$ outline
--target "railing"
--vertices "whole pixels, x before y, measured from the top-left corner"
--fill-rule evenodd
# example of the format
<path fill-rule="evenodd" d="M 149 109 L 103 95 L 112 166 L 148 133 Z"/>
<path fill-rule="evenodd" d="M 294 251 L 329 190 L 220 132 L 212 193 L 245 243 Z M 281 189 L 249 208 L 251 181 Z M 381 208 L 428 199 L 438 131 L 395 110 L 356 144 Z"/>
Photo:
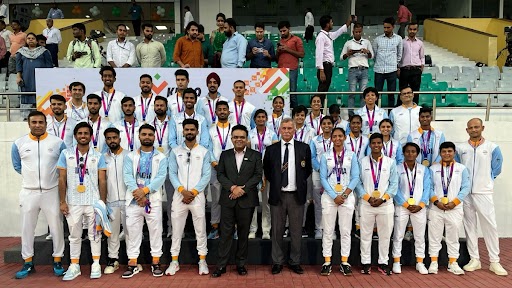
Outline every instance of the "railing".
<path fill-rule="evenodd" d="M 36 92 L 2 92 L 1 94 L 0 92 L 0 97 L 3 101 L 5 98 L 6 107 L 4 108 L 0 108 L 0 112 L 3 109 L 7 110 L 6 111 L 7 122 L 10 122 L 11 115 L 11 110 L 34 110 L 37 108 L 11 108 L 10 105 L 10 99 L 9 95 L 35 95 L 36 97 Z"/>

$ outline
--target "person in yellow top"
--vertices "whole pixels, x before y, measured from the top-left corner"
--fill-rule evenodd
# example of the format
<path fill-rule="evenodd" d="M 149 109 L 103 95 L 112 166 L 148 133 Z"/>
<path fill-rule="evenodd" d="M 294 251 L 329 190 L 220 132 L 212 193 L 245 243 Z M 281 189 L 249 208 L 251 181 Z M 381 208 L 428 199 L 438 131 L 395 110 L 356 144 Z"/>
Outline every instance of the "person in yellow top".
<path fill-rule="evenodd" d="M 82 23 L 76 23 L 72 25 L 73 35 L 75 39 L 69 43 L 67 52 L 66 56 L 69 61 L 73 62 L 73 68 L 97 68 L 101 67 L 101 56 L 98 44 L 94 41 L 86 36 L 86 26 Z"/>

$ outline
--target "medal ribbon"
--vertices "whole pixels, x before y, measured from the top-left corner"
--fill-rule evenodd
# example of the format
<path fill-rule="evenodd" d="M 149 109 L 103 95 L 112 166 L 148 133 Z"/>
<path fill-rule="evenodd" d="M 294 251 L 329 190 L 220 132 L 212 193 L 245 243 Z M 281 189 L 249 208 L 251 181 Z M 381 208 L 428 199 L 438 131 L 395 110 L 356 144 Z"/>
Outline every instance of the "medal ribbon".
<path fill-rule="evenodd" d="M 131 151 L 133 151 L 134 143 L 134 137 L 135 119 L 132 124 L 131 135 L 131 137 L 128 131 L 127 123 L 125 120 L 124 123 L 125 130 L 127 137 L 128 142 L 130 150 Z"/>
<path fill-rule="evenodd" d="M 350 142 L 352 151 L 356 153 L 357 157 L 359 158 L 360 153 L 362 149 L 362 137 L 360 137 L 359 143 L 359 147 L 357 151 L 358 152 L 356 152 L 353 142 L 352 137 L 350 137 Z M 356 142 L 357 144 L 357 140 L 356 138 Z"/>
<path fill-rule="evenodd" d="M 256 131 L 256 132 L 258 140 L 258 149 L 260 153 L 263 153 L 264 145 L 264 139 L 266 131 L 266 127 L 265 126 L 265 131 L 264 129 L 261 139 L 257 130 Z"/>
<path fill-rule="evenodd" d="M 381 157 L 379 160 L 378 167 L 378 171 L 376 176 L 373 163 L 373 161 L 370 155 L 369 159 L 371 168 L 373 183 L 374 181 L 374 189 L 377 190 L 379 185 L 381 173 L 382 167 L 383 158 Z"/>
<path fill-rule="evenodd" d="M 367 112 L 368 120 L 369 125 L 370 133 L 372 132 L 375 118 L 375 107 L 374 110 L 372 111 L 372 115 L 370 117 L 370 113 L 367 106 L 365 106 Z"/>
<path fill-rule="evenodd" d="M 155 118 L 154 122 L 154 126 L 156 129 L 156 135 L 157 141 L 159 145 L 159 147 L 162 147 L 163 140 L 166 128 L 167 128 L 168 122 L 169 121 L 164 120 L 164 124 L 162 129 L 159 129 L 156 122 L 157 118 Z"/>
<path fill-rule="evenodd" d="M 343 149 L 340 157 L 336 154 L 335 149 L 333 149 L 333 153 L 334 157 L 335 165 L 334 169 L 336 173 L 337 180 L 337 184 L 340 184 L 341 182 L 341 177 L 343 170 L 343 163 L 344 159 L 345 149 Z"/>
<path fill-rule="evenodd" d="M 332 142 L 329 138 L 329 145 L 328 143 L 327 148 L 325 144 L 325 139 L 323 139 L 323 135 L 322 137 L 321 135 L 322 139 L 324 152 L 326 152 L 330 149 Z"/>
<path fill-rule="evenodd" d="M 73 104 L 72 102 L 71 104 L 72 112 L 74 113 L 71 113 L 77 115 L 80 120 L 83 120 L 85 117 L 85 112 L 83 110 L 84 106 L 82 103 L 82 110 L 83 114 L 78 113 L 78 108 L 77 110 Z"/>
<path fill-rule="evenodd" d="M 450 171 L 448 175 L 447 176 L 446 182 L 445 183 L 444 170 L 448 168 L 446 167 L 441 166 L 441 175 L 442 185 L 444 196 L 445 197 L 447 197 L 448 193 L 448 189 L 451 182 L 454 168 L 454 163 L 451 163 Z"/>
<path fill-rule="evenodd" d="M 216 126 L 217 133 L 219 137 L 219 139 L 222 149 L 222 151 L 224 151 L 227 145 L 228 138 L 229 132 L 231 128 L 231 124 L 229 124 L 228 131 L 226 134 L 225 139 L 221 134 L 218 126 Z M 223 127 L 223 133 L 225 129 Z M 259 137 L 258 138 L 259 140 Z"/>
<path fill-rule="evenodd" d="M 427 134 L 427 139 L 424 138 L 424 134 L 422 133 L 421 137 L 422 141 L 422 149 L 423 159 L 428 159 L 429 150 L 430 146 L 430 141 L 432 130 L 429 130 Z"/>
<path fill-rule="evenodd" d="M 182 106 L 180 106 L 179 102 L 179 98 L 181 98 L 177 95 L 179 94 L 176 94 L 176 98 L 177 108 L 178 112 L 183 112 L 184 110 L 184 105 Z"/>
<path fill-rule="evenodd" d="M 383 148 L 385 156 L 387 156 L 391 158 L 392 157 L 393 149 L 393 143 L 391 139 L 390 138 L 390 143 L 389 147 L 390 145 L 389 153 L 388 153 L 386 145 L 384 144 Z"/>
<path fill-rule="evenodd" d="M 238 106 L 235 100 L 234 104 L 235 112 L 236 116 L 237 124 L 241 124 L 241 117 L 244 115 L 242 115 L 245 103 L 245 99 L 243 102 L 242 100 L 241 106 L 240 104 L 241 108 L 239 113 L 237 107 Z"/>
<path fill-rule="evenodd" d="M 108 103 L 106 106 L 105 102 L 105 98 L 109 97 L 108 96 L 108 92 L 106 97 L 104 94 L 106 92 L 102 91 L 102 103 L 105 114 L 105 117 L 109 117 L 108 116 L 111 106 L 115 93 L 115 90 L 114 90 L 108 101 Z"/>
<path fill-rule="evenodd" d="M 276 126 L 276 122 L 274 117 L 272 117 L 273 127 L 274 132 L 275 132 L 278 137 L 280 136 L 279 126 L 281 121 L 277 121 L 277 127 Z M 284 117 L 284 114 L 283 114 L 279 117 L 276 118 L 278 119 L 282 117 Z M 277 130 L 275 129 L 277 128 Z"/>
<path fill-rule="evenodd" d="M 302 142 L 305 128 L 305 126 L 303 126 L 300 134 L 300 139 L 297 139 L 297 130 L 294 135 L 294 139 Z"/>
<path fill-rule="evenodd" d="M 67 117 L 65 114 L 64 119 L 64 126 L 61 133 L 60 138 L 62 140 L 64 140 L 65 134 L 67 123 Z M 59 136 L 59 132 L 60 124 L 57 128 L 55 124 L 59 122 L 57 121 L 54 116 L 53 120 L 54 120 L 53 124 L 53 128 L 55 135 L 55 136 Z"/>
<path fill-rule="evenodd" d="M 94 148 L 97 148 L 98 143 L 99 139 L 99 134 L 101 122 L 101 116 L 99 116 L 98 119 L 96 130 L 96 131 L 95 135 L 91 135 L 92 140 Z M 92 120 L 89 124 L 93 127 L 94 122 L 93 124 Z"/>
<path fill-rule="evenodd" d="M 213 108 L 212 107 L 211 102 L 210 104 L 210 99 L 208 99 L 208 103 L 210 114 L 212 121 L 212 123 L 215 123 L 216 121 L 216 115 Z M 216 100 L 214 100 L 212 101 L 216 104 L 217 100 L 218 102 L 218 97 L 216 102 Z M 215 105 L 214 105 L 215 108 L 216 105 Z"/>
<path fill-rule="evenodd" d="M 144 97 L 141 97 L 142 115 L 142 120 L 145 121 L 146 121 L 146 115 L 147 117 L 149 107 L 152 99 L 153 94 L 152 92 L 148 102 L 146 104 Z"/>
<path fill-rule="evenodd" d="M 409 192 L 410 198 L 413 198 L 414 191 L 416 178 L 417 172 L 417 166 L 416 163 L 413 169 L 414 175 L 412 179 L 412 183 L 411 183 L 409 175 L 409 168 L 408 168 L 406 163 L 404 161 L 403 165 L 406 172 L 409 188 L 410 194 Z"/>
<path fill-rule="evenodd" d="M 83 185 L 86 171 L 87 171 L 86 164 L 87 166 L 88 154 L 90 152 L 87 152 L 85 159 L 85 160 L 82 166 L 80 166 L 79 153 L 78 147 L 76 147 L 76 159 L 78 171 L 79 181 L 80 185 Z"/>
<path fill-rule="evenodd" d="M 322 118 L 322 114 L 320 114 L 319 117 L 318 125 L 316 129 L 316 135 L 320 134 L 320 130 L 321 126 L 320 124 L 323 117 Z M 313 117 L 312 119 L 312 114 L 308 115 L 310 116 L 310 122 L 313 129 L 315 129 L 314 122 Z"/>

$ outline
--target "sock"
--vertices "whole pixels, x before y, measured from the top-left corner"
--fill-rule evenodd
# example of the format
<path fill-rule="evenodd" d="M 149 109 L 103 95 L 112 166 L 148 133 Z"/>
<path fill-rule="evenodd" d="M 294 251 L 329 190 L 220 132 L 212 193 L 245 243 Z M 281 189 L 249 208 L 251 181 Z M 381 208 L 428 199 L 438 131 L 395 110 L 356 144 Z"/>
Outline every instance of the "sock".
<path fill-rule="evenodd" d="M 71 259 L 71 264 L 79 264 L 79 259 Z"/>
<path fill-rule="evenodd" d="M 200 260 L 205 260 L 206 259 L 206 255 L 201 255 L 199 256 Z"/>
<path fill-rule="evenodd" d="M 137 259 L 130 259 L 128 263 L 129 266 L 137 266 Z"/>
<path fill-rule="evenodd" d="M 99 264 L 100 256 L 93 256 L 93 261 L 95 264 Z"/>
<path fill-rule="evenodd" d="M 455 258 L 449 258 L 449 264 L 454 264 L 452 263 L 456 262 L 457 259 Z"/>
<path fill-rule="evenodd" d="M 158 264 L 159 262 L 160 257 L 152 257 L 152 264 Z"/>
<path fill-rule="evenodd" d="M 28 257 L 30 258 L 27 258 L 23 261 L 26 263 L 31 263 L 32 261 L 32 257 Z"/>
<path fill-rule="evenodd" d="M 347 256 L 343 256 L 341 257 L 341 261 L 343 264 L 347 263 L 348 265 L 348 257 Z"/>
<path fill-rule="evenodd" d="M 325 264 L 330 264 L 331 260 L 331 257 L 324 257 Z"/>
<path fill-rule="evenodd" d="M 360 225 L 357 225 L 356 223 L 355 228 L 356 230 L 360 230 Z"/>
<path fill-rule="evenodd" d="M 417 257 L 416 258 L 416 262 L 419 263 L 423 263 L 423 258 Z"/>
<path fill-rule="evenodd" d="M 172 262 L 178 262 L 178 256 L 172 256 Z"/>
<path fill-rule="evenodd" d="M 431 261 L 433 262 L 437 262 L 438 261 L 438 257 L 431 257 Z"/>
<path fill-rule="evenodd" d="M 413 231 L 413 227 L 412 226 L 408 226 L 407 229 L 407 231 Z"/>
<path fill-rule="evenodd" d="M 214 229 L 218 229 L 218 225 L 220 224 L 216 223 L 214 224 L 212 224 L 212 226 Z"/>
<path fill-rule="evenodd" d="M 400 257 L 395 257 L 393 258 L 394 262 L 395 263 L 400 263 Z"/>
<path fill-rule="evenodd" d="M 61 257 L 53 257 L 54 262 L 61 262 Z"/>

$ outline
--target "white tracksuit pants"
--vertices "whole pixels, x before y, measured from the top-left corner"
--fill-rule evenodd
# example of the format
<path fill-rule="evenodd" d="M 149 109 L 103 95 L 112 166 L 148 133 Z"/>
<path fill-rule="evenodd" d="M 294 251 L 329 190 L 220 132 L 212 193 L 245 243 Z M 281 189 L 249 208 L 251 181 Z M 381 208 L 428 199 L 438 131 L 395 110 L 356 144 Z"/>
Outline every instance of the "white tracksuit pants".
<path fill-rule="evenodd" d="M 22 258 L 26 259 L 34 256 L 34 243 L 35 233 L 39 212 L 43 212 L 50 228 L 50 234 L 52 235 L 53 247 L 53 257 L 64 257 L 64 237 L 62 215 L 59 208 L 59 202 L 58 187 L 54 188 L 54 189 L 42 192 L 38 190 L 28 190 L 22 189 L 19 194 L 22 234 L 21 241 L 22 239 Z"/>
<path fill-rule="evenodd" d="M 90 242 L 92 256 L 101 256 L 101 244 L 102 234 L 95 234 L 95 217 L 93 205 L 68 205 L 69 211 L 68 215 L 66 217 L 69 229 L 69 233 L 70 259 L 80 259 L 82 240 L 83 224 L 84 218 L 87 223 L 88 235 Z"/>
<path fill-rule="evenodd" d="M 324 193 L 321 198 L 322 202 L 322 216 L 323 236 L 322 241 L 323 257 L 332 257 L 332 252 L 333 238 L 335 234 L 335 230 L 336 218 L 338 218 L 338 224 L 340 232 L 340 248 L 341 256 L 347 257 L 350 255 L 351 243 L 351 237 L 352 219 L 354 208 L 350 208 L 342 205 L 337 205 L 331 197 L 326 193 Z"/>
<path fill-rule="evenodd" d="M 322 226 L 322 202 L 321 198 L 323 190 L 320 179 L 320 175 L 318 171 L 313 171 L 312 176 L 312 180 L 313 188 L 312 193 L 314 204 L 315 226 L 315 230 L 319 230 L 323 229 Z"/>
<path fill-rule="evenodd" d="M 205 209 L 205 203 L 206 201 L 204 193 L 199 193 L 197 197 L 189 204 L 182 203 L 183 197 L 181 193 L 174 193 L 171 212 L 172 226 L 172 242 L 170 251 L 172 256 L 179 256 L 181 246 L 182 236 L 183 235 L 186 222 L 189 211 L 191 212 L 196 238 L 198 255 L 206 256 L 208 251 L 207 246 L 206 224 Z"/>
<path fill-rule="evenodd" d="M 268 197 L 270 185 L 269 181 L 266 181 L 266 185 L 264 191 L 259 193 L 259 199 L 261 199 L 262 221 L 262 230 L 263 234 L 268 233 L 269 235 L 271 227 L 270 206 L 268 203 Z M 250 233 L 256 233 L 258 228 L 258 224 L 257 217 L 258 213 L 257 209 L 254 209 L 253 217 L 251 222 L 250 229 Z M 262 188 L 258 185 L 258 189 Z"/>
<path fill-rule="evenodd" d="M 379 237 L 378 244 L 379 255 L 378 264 L 387 264 L 389 259 L 389 255 L 390 239 L 393 228 L 393 223 L 394 207 L 393 203 L 387 202 L 378 207 L 373 207 L 366 203 L 361 202 L 365 200 L 360 200 L 360 238 L 361 264 L 371 264 L 371 253 L 372 239 L 374 224 L 377 223 L 377 232 Z"/>
<path fill-rule="evenodd" d="M 140 248 L 143 236 L 143 225 L 145 220 L 148 228 L 150 240 L 151 257 L 161 257 L 163 253 L 162 248 L 163 243 L 162 236 L 163 227 L 162 218 L 162 208 L 161 203 L 151 202 L 151 210 L 149 214 L 145 212 L 145 207 L 141 207 L 135 204 L 132 204 L 126 207 L 126 225 L 129 237 L 126 238 L 126 246 L 128 259 L 138 259 L 140 252 Z"/>
<path fill-rule="evenodd" d="M 402 256 L 402 242 L 410 219 L 411 224 L 414 230 L 414 234 L 415 256 L 418 258 L 425 258 L 425 234 L 427 219 L 427 208 L 423 208 L 416 213 L 412 213 L 407 209 L 402 206 L 395 206 L 395 219 L 394 223 L 393 246 L 392 252 L 393 258 L 397 258 Z"/>
<path fill-rule="evenodd" d="M 448 257 L 457 259 L 459 256 L 459 250 L 460 246 L 459 239 L 459 229 L 463 224 L 463 211 L 462 207 L 458 207 L 455 209 L 443 211 L 435 207 L 432 207 L 429 212 L 428 218 L 429 222 L 428 236 L 429 242 L 429 257 L 438 257 L 442 246 L 442 239 L 444 229 L 445 231 L 445 238 L 447 247 Z"/>
<path fill-rule="evenodd" d="M 489 256 L 490 262 L 500 262 L 499 253 L 500 253 L 499 244 L 499 239 L 496 220 L 494 203 L 492 194 L 470 194 L 464 199 L 463 206 L 464 215 L 463 220 L 467 241 L 468 250 L 471 258 L 475 259 L 479 259 L 478 242 L 477 214 Z"/>
<path fill-rule="evenodd" d="M 120 242 L 119 238 L 121 223 L 124 228 L 125 234 L 125 244 L 128 240 L 128 235 L 126 221 L 126 207 L 123 202 L 120 207 L 111 207 L 114 219 L 111 223 L 112 231 L 111 236 L 107 238 L 108 248 L 108 257 L 114 259 L 119 259 Z"/>
<path fill-rule="evenodd" d="M 210 223 L 213 224 L 218 224 L 220 223 L 221 211 L 221 207 L 218 202 L 220 197 L 221 189 L 222 188 L 220 183 L 217 178 L 217 173 L 215 169 L 211 169 L 211 178 L 209 188 L 210 186 L 211 200 L 212 198 L 211 205 L 211 219 Z"/>

